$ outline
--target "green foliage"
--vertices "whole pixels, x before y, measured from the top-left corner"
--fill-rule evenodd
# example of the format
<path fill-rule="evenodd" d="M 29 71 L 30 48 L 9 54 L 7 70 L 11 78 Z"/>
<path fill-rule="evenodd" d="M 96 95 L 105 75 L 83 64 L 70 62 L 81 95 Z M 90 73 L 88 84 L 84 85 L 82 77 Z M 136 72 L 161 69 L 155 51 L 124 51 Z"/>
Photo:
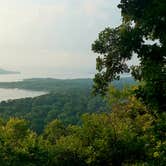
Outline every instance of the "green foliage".
<path fill-rule="evenodd" d="M 31 129 L 32 129 L 38 133 L 41 133 L 43 130 L 45 125 L 46 125 L 53 120 L 56 119 L 62 120 L 66 125 L 71 124 L 80 124 L 81 122 L 81 115 L 85 113 L 102 112 L 106 111 L 107 104 L 106 103 L 102 98 L 98 96 L 94 97 L 90 96 L 90 92 L 81 92 L 79 90 L 70 92 L 62 93 L 57 93 L 55 94 L 53 93 L 38 97 L 35 98 L 19 99 L 0 103 L 0 116 L 7 120 L 11 117 L 18 117 L 23 118 L 29 121 Z"/>
<path fill-rule="evenodd" d="M 7 120 L 11 117 L 18 117 L 23 118 L 29 121 L 31 129 L 32 129 L 38 133 L 41 133 L 46 125 L 54 119 L 58 119 L 64 122 L 66 125 L 71 124 L 81 124 L 81 118 L 82 114 L 87 113 L 102 112 L 106 112 L 107 108 L 106 102 L 99 96 L 92 96 L 91 94 L 92 80 L 90 79 L 61 80 L 53 79 L 32 79 L 13 83 L 0 83 L 0 87 L 1 86 L 5 88 L 9 87 L 10 88 L 14 87 L 19 88 L 25 88 L 33 90 L 51 91 L 48 94 L 34 98 L 19 99 L 15 100 L 4 101 L 0 103 L 0 116 Z M 123 89 L 121 88 L 126 84 L 135 84 L 135 81 L 131 78 L 124 78 L 119 81 L 115 81 L 113 84 L 119 89 Z"/>
<path fill-rule="evenodd" d="M 65 92 L 66 89 L 60 93 L 53 93 L 32 99 L 26 99 L 4 102 L 0 103 L 0 111 L 1 115 L 5 120 L 0 120 L 0 165 L 5 166 L 77 166 L 77 165 L 88 166 L 165 166 L 166 160 L 166 113 L 164 112 L 165 106 L 165 53 L 166 35 L 165 31 L 166 27 L 166 0 L 122 0 L 119 6 L 122 10 L 123 24 L 115 29 L 107 28 L 99 34 L 99 38 L 92 46 L 93 50 L 103 56 L 97 58 L 97 69 L 99 72 L 96 76 L 94 86 L 98 92 L 104 94 L 107 89 L 106 101 L 110 104 L 106 108 L 106 103 L 102 101 L 100 97 L 92 98 L 89 93 L 89 89 L 83 85 L 79 88 L 73 88 Z M 121 89 L 117 89 L 111 86 L 109 82 L 119 78 L 119 74 L 128 71 L 126 61 L 130 59 L 135 52 L 140 59 L 141 66 L 133 67 L 133 74 L 136 79 L 143 81 L 139 86 Z M 144 41 L 144 38 L 153 40 L 158 39 L 160 43 L 149 44 Z M 55 80 L 51 80 L 50 89 L 52 89 Z M 37 129 L 38 135 L 29 128 Z M 36 80 L 31 79 L 31 84 L 34 80 L 36 86 Z M 29 120 L 30 123 L 23 119 L 23 117 Z M 79 119 L 82 115 L 82 121 Z M 67 85 L 63 86 L 68 89 Z M 132 94 L 135 92 L 136 96 Z"/>
<path fill-rule="evenodd" d="M 72 93 L 75 91 L 79 91 L 80 93 L 84 92 L 89 93 L 89 92 L 91 89 L 93 84 L 93 80 L 91 79 L 65 79 L 65 80 L 49 78 L 34 78 L 32 79 L 26 79 L 22 81 L 14 82 L 0 82 L 0 87 L 3 88 L 14 88 L 31 90 L 40 91 L 44 91 L 50 93 L 66 94 L 68 91 L 68 93 Z M 135 82 L 132 78 L 128 77 L 129 78 L 124 78 L 119 81 L 113 81 L 113 85 L 117 87 L 118 88 L 123 88 L 123 84 L 135 84 Z"/>
<path fill-rule="evenodd" d="M 29 129 L 29 123 L 22 119 L 12 118 L 5 122 L 1 120 L 0 127 L 0 157 L 2 166 L 18 166 L 25 165 L 34 166 L 38 165 L 49 166 L 75 166 L 79 165 L 86 166 L 99 166 L 103 165 L 108 166 L 113 165 L 120 166 L 124 165 L 129 166 L 156 166 L 154 165 L 165 166 L 165 137 L 166 139 L 165 130 L 165 114 L 162 114 L 160 118 L 157 119 L 153 117 L 147 107 L 134 97 L 131 89 L 127 90 L 127 88 L 121 91 L 110 86 L 109 92 L 107 95 L 107 100 L 111 107 L 111 111 L 104 112 L 99 114 L 95 113 L 91 114 L 84 114 L 82 117 L 82 123 L 79 125 L 66 125 L 60 120 L 56 119 L 46 125 L 44 131 L 39 135 L 38 135 Z"/>
<path fill-rule="evenodd" d="M 29 129 L 28 123 L 24 120 L 23 119 L 13 118 L 14 119 L 10 119 L 7 123 L 0 126 L 0 153 L 1 165 L 4 166 L 27 166 L 46 165 L 46 162 L 47 154 L 46 150 L 42 150 L 41 144 L 38 140 L 37 135 L 31 131 Z"/>
<path fill-rule="evenodd" d="M 81 118 L 83 118 L 83 122 L 81 126 L 69 126 L 67 129 L 66 136 L 62 135 L 56 143 L 56 144 L 51 141 L 49 143 L 55 146 L 54 151 L 54 155 L 56 155 L 56 163 L 60 164 L 65 165 L 68 160 L 70 164 L 71 158 L 78 165 L 93 165 L 97 166 L 104 165 L 115 165 L 130 164 L 128 165 L 136 164 L 136 161 L 143 163 L 149 160 L 149 153 L 152 149 L 150 140 L 152 132 L 152 124 L 154 121 L 153 117 L 148 113 L 146 107 L 134 98 L 130 99 L 129 95 L 125 95 L 129 99 L 124 103 L 119 106 L 112 106 L 112 113 L 92 114 L 93 115 L 86 114 Z M 139 110 L 144 109 L 144 112 Z M 62 161 L 66 163 L 62 164 Z M 79 160 L 79 164 L 77 163 Z M 116 104 L 119 105 L 119 103 Z M 149 150 L 146 149 L 149 148 Z"/>
<path fill-rule="evenodd" d="M 148 105 L 159 113 L 164 111 L 166 108 L 165 102 L 166 100 L 166 68 L 165 64 L 166 52 L 166 11 L 165 13 L 166 1 L 164 0 L 121 0 L 119 7 L 121 10 L 123 20 L 122 24 L 118 27 L 114 28 L 107 28 L 103 31 L 99 33 L 98 39 L 92 45 L 92 50 L 96 53 L 102 54 L 97 58 L 96 67 L 98 71 L 95 77 L 94 82 L 94 89 L 96 93 L 105 94 L 110 83 L 115 79 L 119 79 L 119 75 L 129 71 L 126 62 L 131 59 L 136 54 L 140 61 L 140 66 L 132 67 L 132 73 L 134 77 L 138 80 L 144 81 L 144 85 L 141 85 L 139 89 L 136 92 L 137 97 L 142 99 L 143 102 Z"/>
<path fill-rule="evenodd" d="M 61 121 L 57 120 L 53 120 L 52 122 L 47 125 L 44 131 L 44 135 L 43 135 L 45 139 L 46 139 L 53 144 L 55 144 L 57 140 L 61 137 L 66 135 L 67 133 L 67 132 L 64 125 Z"/>

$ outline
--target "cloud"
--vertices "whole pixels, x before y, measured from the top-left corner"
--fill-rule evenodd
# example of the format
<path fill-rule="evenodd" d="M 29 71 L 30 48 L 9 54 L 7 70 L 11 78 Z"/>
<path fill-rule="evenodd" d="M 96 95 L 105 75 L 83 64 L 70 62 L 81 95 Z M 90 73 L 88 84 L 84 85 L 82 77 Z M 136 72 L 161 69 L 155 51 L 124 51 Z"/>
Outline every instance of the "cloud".
<path fill-rule="evenodd" d="M 91 68 L 95 68 L 95 57 L 91 51 L 91 43 L 97 38 L 97 34 L 107 26 L 117 26 L 120 22 L 120 11 L 116 8 L 117 0 L 69 0 L 11 0 L 0 0 L 0 51 L 1 67 L 12 66 L 20 70 L 24 66 L 30 66 L 46 67 L 51 66 L 57 68 L 71 69 L 74 65 L 77 69 L 86 70 Z"/>

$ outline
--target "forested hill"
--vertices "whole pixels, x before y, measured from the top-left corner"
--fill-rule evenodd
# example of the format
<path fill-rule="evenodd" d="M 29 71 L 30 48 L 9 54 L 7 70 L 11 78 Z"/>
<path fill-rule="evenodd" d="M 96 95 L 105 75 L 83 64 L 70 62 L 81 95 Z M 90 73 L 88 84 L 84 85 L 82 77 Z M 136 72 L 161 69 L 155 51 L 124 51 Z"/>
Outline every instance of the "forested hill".
<path fill-rule="evenodd" d="M 0 102 L 0 166 L 166 166 L 166 77 L 166 0 L 120 0 L 116 10 L 121 10 L 121 25 L 108 27 L 99 33 L 97 38 L 92 45 L 92 51 L 97 54 L 96 61 L 96 74 L 94 80 L 88 79 L 62 80 L 52 79 L 30 79 L 19 82 L 5 83 L 0 83 L 0 88 L 18 88 L 34 90 L 47 91 L 47 94 L 39 97 L 5 101 Z M 99 18 L 102 14 L 102 22 L 107 17 L 106 10 L 113 8 L 112 4 L 103 0 L 101 4 L 93 2 L 95 9 L 100 9 L 95 12 L 91 8 L 84 12 L 87 18 L 87 14 L 92 11 L 92 17 Z M 130 71 L 136 82 L 131 78 L 123 78 L 119 81 L 112 81 L 119 77 L 119 73 L 125 73 Z M 77 64 L 73 63 L 73 68 L 78 68 L 82 65 L 86 68 L 91 64 L 86 64 Z M 66 54 L 70 54 L 70 49 L 64 50 L 65 43 L 62 42 L 62 52 L 67 51 Z M 67 62 L 73 62 L 72 55 L 70 61 L 64 61 L 67 68 L 71 63 L 67 65 Z M 77 34 L 84 34 L 82 29 L 78 29 Z M 76 44 L 73 48 L 79 48 L 82 56 L 82 49 Z M 122 88 L 126 85 L 137 84 L 132 87 Z M 21 66 L 28 67 L 28 60 L 26 64 L 21 62 Z M 74 5 L 72 3 L 69 5 L 64 3 L 67 8 Z M 49 5 L 42 2 L 42 7 L 46 7 Z M 5 19 L 12 27 L 13 22 Z M 100 23 L 100 19 L 96 19 L 92 22 L 95 26 L 95 20 Z M 91 95 L 92 84 L 93 86 L 93 92 L 96 96 Z M 78 6 L 84 8 L 86 4 L 81 4 Z M 83 18 L 78 11 L 79 20 Z M 51 47 L 56 43 L 50 41 Z M 21 49 L 26 47 L 24 41 Z M 110 86 L 110 82 L 113 82 L 115 86 Z M 19 63 L 19 57 L 14 60 Z M 138 59 L 139 65 L 134 64 Z M 93 36 L 92 31 L 90 31 L 89 35 Z M 10 45 L 16 50 L 15 45 Z M 60 63 L 59 68 L 63 67 Z M 65 34 L 60 37 L 66 37 Z M 50 68 L 53 67 L 51 62 Z M 78 21 L 78 26 L 81 27 Z M 50 64 L 46 62 L 47 66 Z"/>
<path fill-rule="evenodd" d="M 4 101 L 0 103 L 0 115 L 2 118 L 7 120 L 11 117 L 18 117 L 26 119 L 30 122 L 31 129 L 35 130 L 39 133 L 43 131 L 44 126 L 50 122 L 54 119 L 58 119 L 65 123 L 66 125 L 71 124 L 81 124 L 81 116 L 86 113 L 97 113 L 105 112 L 107 106 L 105 101 L 99 96 L 92 96 L 91 93 L 93 83 L 93 79 L 80 79 L 68 80 L 48 79 L 50 78 L 44 79 L 40 78 L 38 79 L 28 79 L 20 82 L 4 83 L 0 83 L 0 87 L 7 88 L 18 88 L 36 90 L 48 91 L 49 93 L 45 95 L 34 98 L 19 99 L 15 100 Z M 134 80 L 131 78 L 124 78 L 119 81 L 115 81 L 114 84 L 116 87 L 120 88 L 128 84 L 135 84 Z"/>
<path fill-rule="evenodd" d="M 85 113 L 96 113 L 105 112 L 106 110 L 106 102 L 100 97 L 92 97 L 89 93 L 85 92 L 81 92 L 78 90 L 79 91 L 74 91 L 70 93 L 66 92 L 67 93 L 57 93 L 55 94 L 53 93 L 41 96 L 34 98 L 19 99 L 15 100 L 10 100 L 6 102 L 5 101 L 0 103 L 0 117 L 7 120 L 11 117 L 17 117 L 27 119 L 30 123 L 31 129 L 39 133 L 43 130 L 44 126 L 50 122 L 55 119 L 59 119 L 67 125 L 72 124 L 80 124 L 81 122 L 81 116 Z"/>
<path fill-rule="evenodd" d="M 44 78 L 34 78 L 30 79 L 26 79 L 22 81 L 16 82 L 4 82 L 0 83 L 0 88 L 17 88 L 22 89 L 35 90 L 53 92 L 60 92 L 60 93 L 68 91 L 78 90 L 85 90 L 85 89 L 89 91 L 92 87 L 93 83 L 93 80 L 91 79 L 62 79 Z M 118 81 L 114 81 L 113 84 L 114 85 L 119 88 L 121 88 L 125 85 L 127 84 L 128 85 L 134 84 L 136 83 L 133 78 L 129 77 L 124 77 L 126 78 L 123 78 Z"/>

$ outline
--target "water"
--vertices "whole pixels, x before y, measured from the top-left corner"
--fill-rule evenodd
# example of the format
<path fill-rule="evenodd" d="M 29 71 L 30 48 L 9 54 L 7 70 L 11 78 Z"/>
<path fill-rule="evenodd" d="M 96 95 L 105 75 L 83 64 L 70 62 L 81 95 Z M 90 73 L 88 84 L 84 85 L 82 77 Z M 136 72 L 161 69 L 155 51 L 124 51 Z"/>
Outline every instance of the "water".
<path fill-rule="evenodd" d="M 95 75 L 90 73 L 89 74 L 85 73 L 79 74 L 81 73 L 74 73 L 70 72 L 66 73 L 61 73 L 40 71 L 41 72 L 36 71 L 38 72 L 30 73 L 24 72 L 20 74 L 14 74 L 0 75 L 0 82 L 14 82 L 21 81 L 25 79 L 34 78 L 52 78 L 63 79 L 80 78 L 91 78 Z M 34 91 L 27 90 L 13 89 L 8 89 L 0 88 L 0 102 L 6 100 L 13 99 L 17 99 L 29 97 L 34 97 L 39 96 L 45 94 L 46 94 L 46 92 Z"/>
<path fill-rule="evenodd" d="M 30 97 L 35 97 L 40 96 L 46 94 L 46 92 L 38 91 L 25 90 L 19 89 L 8 89 L 0 88 L 0 102 L 2 101 L 6 101 L 12 99 L 18 99 Z M 14 74 L 8 75 L 8 74 L 6 75 L 0 75 L 0 82 L 11 82 L 22 81 L 24 79 L 31 78 L 34 76 L 32 75 Z"/>
<path fill-rule="evenodd" d="M 94 73 L 59 73 L 47 73 L 41 72 L 43 73 L 34 74 L 28 73 L 14 74 L 4 75 L 0 75 L 0 82 L 12 82 L 21 81 L 25 79 L 34 78 L 51 78 L 64 79 L 81 78 L 92 78 L 94 77 Z M 6 89 L 0 88 L 0 101 L 12 99 L 16 99 L 30 97 L 34 97 L 39 96 L 47 93 L 44 92 L 34 91 L 27 90 L 13 89 Z M 123 77 L 129 76 L 127 75 L 123 75 Z"/>
<path fill-rule="evenodd" d="M 63 79 L 67 79 L 82 78 L 92 78 L 94 77 L 94 73 L 80 73 L 82 74 L 78 73 L 39 73 L 35 74 L 29 73 L 22 73 L 20 74 L 14 74 L 0 75 L 0 82 L 12 82 L 21 81 L 25 79 L 34 78 L 50 78 Z"/>
<path fill-rule="evenodd" d="M 51 78 L 62 79 L 66 79 L 83 78 L 94 78 L 95 74 L 96 73 L 55 73 L 51 72 L 53 73 L 39 73 L 35 74 L 29 73 L 13 74 L 5 75 L 0 75 L 0 82 L 12 82 L 21 81 L 25 79 L 36 78 Z M 122 75 L 120 76 L 122 77 L 131 77 L 131 74 L 124 74 Z"/>
<path fill-rule="evenodd" d="M 3 101 L 5 101 L 11 99 L 17 99 L 29 97 L 35 97 L 40 96 L 46 94 L 46 92 L 32 91 L 28 90 L 12 89 L 8 89 L 0 88 L 0 102 Z"/>

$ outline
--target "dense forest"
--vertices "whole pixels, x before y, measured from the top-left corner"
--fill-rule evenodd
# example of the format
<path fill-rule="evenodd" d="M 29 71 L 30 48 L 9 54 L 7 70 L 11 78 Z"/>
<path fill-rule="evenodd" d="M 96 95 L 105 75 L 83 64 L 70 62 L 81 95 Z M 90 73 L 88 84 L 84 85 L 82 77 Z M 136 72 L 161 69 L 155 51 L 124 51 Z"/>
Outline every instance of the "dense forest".
<path fill-rule="evenodd" d="M 101 97 L 93 97 L 87 92 L 82 92 L 78 90 L 79 91 L 68 92 L 64 93 L 53 93 L 33 98 L 20 99 L 8 101 L 4 101 L 0 103 L 0 116 L 5 120 L 9 119 L 11 117 L 18 117 L 26 119 L 30 121 L 31 127 L 34 131 L 39 132 L 37 133 L 42 132 L 43 129 L 46 124 L 54 119 L 58 119 L 62 120 L 65 124 L 80 124 L 81 122 L 81 117 L 84 113 L 105 112 L 106 110 L 106 102 L 103 101 Z"/>
<path fill-rule="evenodd" d="M 93 83 L 92 79 L 78 79 L 68 80 L 46 79 L 29 79 L 27 80 L 18 82 L 10 83 L 0 83 L 0 87 L 9 88 L 18 88 L 34 90 L 40 90 L 48 92 L 48 94 L 38 97 L 4 101 L 0 103 L 0 115 L 4 120 L 8 120 L 11 117 L 16 117 L 23 118 L 29 121 L 31 128 L 38 133 L 42 132 L 45 125 L 52 121 L 52 120 L 57 119 L 61 120 L 65 125 L 74 124 L 81 124 L 81 116 L 85 113 L 97 113 L 106 112 L 108 105 L 104 99 L 99 96 L 94 96 L 91 92 Z M 124 78 L 120 80 L 113 83 L 116 87 L 120 89 L 128 85 L 133 85 L 137 83 L 133 79 L 129 77 L 130 78 Z"/>
<path fill-rule="evenodd" d="M 86 84 L 85 83 L 72 86 L 69 82 L 64 83 L 62 87 L 55 90 L 51 84 L 49 85 L 50 89 L 44 89 L 50 93 L 40 97 L 9 101 L 0 103 L 0 112 L 2 119 L 0 122 L 0 165 L 5 166 L 99 166 L 165 166 L 166 164 L 166 95 L 166 67 L 165 63 L 166 55 L 166 0 L 121 0 L 118 6 L 121 10 L 122 18 L 122 24 L 115 28 L 107 28 L 99 33 L 98 39 L 92 44 L 92 50 L 99 55 L 97 59 L 96 66 L 98 72 L 94 77 L 92 90 L 94 97 L 91 96 L 91 92 L 92 80 L 85 80 L 91 82 Z M 134 78 L 138 83 L 127 87 L 123 86 L 115 87 L 111 84 L 113 80 L 119 80 L 120 73 L 130 72 Z M 128 66 L 127 61 L 132 59 L 133 55 L 137 55 L 140 61 L 139 66 Z M 31 89 L 25 79 L 25 83 L 11 83 L 1 86 L 12 87 L 18 87 L 18 84 L 23 86 L 21 88 Z M 31 79 L 31 87 L 36 85 L 36 91 L 37 84 L 32 85 L 36 80 Z M 43 85 L 39 85 L 39 90 L 43 89 Z M 51 82 L 55 80 L 48 80 Z"/>
<path fill-rule="evenodd" d="M 0 158 L 2 166 L 34 166 L 38 165 L 49 166 L 63 166 L 70 165 L 74 166 L 81 165 L 108 165 L 119 166 L 123 164 L 127 166 L 132 165 L 139 165 L 143 166 L 148 165 L 158 165 L 165 166 L 165 151 L 166 146 L 165 141 L 166 117 L 164 113 L 157 120 L 149 111 L 149 109 L 132 95 L 135 88 L 131 89 L 118 90 L 110 86 L 107 101 L 111 107 L 107 107 L 106 112 L 102 112 L 105 108 L 101 108 L 101 102 L 100 104 L 101 112 L 94 112 L 99 109 L 98 105 L 97 107 L 92 109 L 93 112 L 80 112 L 81 103 L 77 105 L 72 104 L 72 108 L 67 104 L 66 109 L 60 107 L 61 103 L 63 106 L 64 96 L 55 103 L 57 108 L 59 104 L 59 109 L 64 109 L 62 112 L 52 110 L 48 113 L 47 108 L 52 106 L 50 101 L 47 106 L 44 106 L 47 101 L 46 98 L 39 102 L 39 106 L 33 108 L 33 111 L 29 112 L 28 107 L 32 104 L 32 100 L 37 103 L 37 99 L 24 99 L 9 102 L 8 108 L 6 103 L 2 103 L 0 107 L 10 110 L 9 115 L 13 117 L 6 121 L 2 120 L 0 122 Z M 81 123 L 76 125 L 72 124 L 77 118 L 77 114 L 81 114 L 84 113 L 81 118 Z M 24 120 L 19 114 L 28 119 L 29 120 Z M 82 111 L 87 108 L 83 106 Z M 71 97 L 67 99 L 71 102 Z M 64 120 L 69 120 L 71 121 L 64 122 Z M 36 134 L 34 129 L 38 130 Z M 45 125 L 43 130 L 43 124 Z"/>

